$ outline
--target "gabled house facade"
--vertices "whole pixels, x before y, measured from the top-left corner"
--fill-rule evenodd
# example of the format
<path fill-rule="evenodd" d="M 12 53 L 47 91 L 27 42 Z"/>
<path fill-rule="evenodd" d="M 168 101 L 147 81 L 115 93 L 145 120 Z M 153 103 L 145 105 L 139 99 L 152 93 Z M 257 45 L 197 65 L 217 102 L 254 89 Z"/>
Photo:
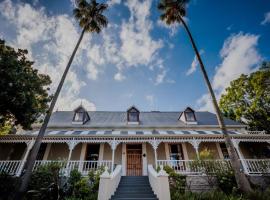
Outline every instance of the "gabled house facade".
<path fill-rule="evenodd" d="M 201 172 L 197 169 L 192 169 L 189 165 L 190 162 L 198 157 L 200 151 L 206 148 L 211 151 L 217 163 L 223 164 L 228 162 L 228 153 L 215 114 L 208 112 L 195 111 L 189 107 L 181 112 L 141 112 L 134 105 L 125 112 L 87 111 L 81 105 L 73 111 L 60 111 L 54 112 L 51 118 L 36 161 L 35 167 L 54 161 L 60 162 L 65 160 L 67 170 L 78 168 L 83 174 L 87 174 L 90 169 L 95 169 L 101 166 L 107 166 L 112 172 L 116 165 L 122 165 L 121 176 L 148 176 L 147 166 L 150 164 L 156 167 L 163 165 L 168 165 L 174 168 L 179 173 L 196 175 Z M 237 122 L 225 118 L 225 123 L 236 150 L 240 158 L 245 173 L 250 175 L 264 173 L 258 165 L 262 162 L 266 162 L 269 171 L 270 145 L 270 137 L 262 131 L 246 131 L 246 126 Z M 33 145 L 41 125 L 35 125 L 31 131 L 21 131 L 13 135 L 0 136 L 0 170 L 4 170 L 17 175 L 21 175 L 23 165 Z"/>

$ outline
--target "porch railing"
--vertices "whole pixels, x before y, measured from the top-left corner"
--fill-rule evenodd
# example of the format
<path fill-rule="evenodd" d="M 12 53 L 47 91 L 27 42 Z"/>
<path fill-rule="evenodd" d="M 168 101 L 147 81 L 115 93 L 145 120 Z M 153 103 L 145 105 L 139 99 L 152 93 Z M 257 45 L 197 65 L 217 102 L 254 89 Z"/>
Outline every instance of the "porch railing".
<path fill-rule="evenodd" d="M 0 172 L 5 172 L 12 175 L 17 175 L 19 173 L 20 167 L 23 162 L 24 161 L 18 160 L 12 160 L 6 161 L 0 160 Z"/>
<path fill-rule="evenodd" d="M 270 159 L 245 159 L 241 160 L 244 165 L 246 170 L 248 174 L 266 174 L 270 175 Z"/>
<path fill-rule="evenodd" d="M 70 161 L 50 160 L 37 160 L 36 162 L 35 160 L 34 170 L 35 170 L 40 166 L 48 165 L 49 164 L 53 163 L 57 163 L 62 167 L 61 172 L 66 173 L 64 174 L 69 174 L 71 170 L 76 169 L 82 173 L 82 175 L 87 175 L 90 170 L 96 170 L 101 167 L 107 167 L 111 170 L 112 161 L 108 160 L 96 161 L 82 161 L 74 160 Z M 5 172 L 12 175 L 16 175 L 19 176 L 21 172 L 22 166 L 24 162 L 25 161 L 19 160 L 1 161 L 0 159 L 0 172 Z"/>
<path fill-rule="evenodd" d="M 169 166 L 174 169 L 177 173 L 186 174 L 194 174 L 215 173 L 217 169 L 218 170 L 223 169 L 227 169 L 231 168 L 231 165 L 229 160 L 205 160 L 201 161 L 189 160 L 158 160 L 157 162 L 159 167 L 161 165 L 165 166 Z M 266 174 L 270 175 L 270 159 L 244 159 L 242 160 L 241 161 L 242 165 L 246 174 L 252 175 L 259 174 Z"/>
<path fill-rule="evenodd" d="M 231 166 L 229 160 L 197 160 L 158 160 L 157 162 L 159 167 L 161 165 L 165 166 L 169 166 L 173 169 L 178 173 L 185 174 L 194 174 L 215 173 L 216 171 L 217 170 L 222 168 L 225 169 L 229 169 Z"/>

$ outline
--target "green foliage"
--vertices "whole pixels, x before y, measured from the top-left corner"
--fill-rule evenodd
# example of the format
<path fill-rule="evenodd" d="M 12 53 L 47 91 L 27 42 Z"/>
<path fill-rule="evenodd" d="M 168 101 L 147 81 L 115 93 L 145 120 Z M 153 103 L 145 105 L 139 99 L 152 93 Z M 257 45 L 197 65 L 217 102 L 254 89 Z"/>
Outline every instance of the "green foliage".
<path fill-rule="evenodd" d="M 224 170 L 220 169 L 216 174 L 218 187 L 225 193 L 228 194 L 233 193 L 237 191 L 237 184 L 235 179 L 234 172 L 231 170 Z"/>
<path fill-rule="evenodd" d="M 78 199 L 83 200 L 96 200 L 98 196 L 99 183 L 100 179 L 100 175 L 104 172 L 104 168 L 102 167 L 96 170 L 90 170 L 88 174 L 88 177 L 80 177 L 80 179 L 77 178 L 79 178 L 78 174 L 74 172 L 73 175 L 68 179 L 72 179 L 73 184 L 74 186 L 72 196 L 73 199 L 74 197 L 74 200 Z"/>
<path fill-rule="evenodd" d="M 14 197 L 14 191 L 16 191 L 16 188 L 17 190 L 20 183 L 20 181 L 18 177 L 11 176 L 4 172 L 0 172 L 0 200 L 12 200 Z"/>
<path fill-rule="evenodd" d="M 27 60 L 27 50 L 18 49 L 18 50 L 6 45 L 4 40 L 0 40 L 0 100 L 0 127 L 5 128 L 6 125 L 16 125 L 20 124 L 23 128 L 27 129 L 30 128 L 31 124 L 37 120 L 42 114 L 44 114 L 48 107 L 48 102 L 50 102 L 51 98 L 48 94 L 48 88 L 46 88 L 51 82 L 50 77 L 46 75 L 38 73 L 38 70 L 32 67 L 34 62 Z"/>
<path fill-rule="evenodd" d="M 246 195 L 246 198 L 249 200 L 270 200 L 270 188 L 268 188 L 268 189 L 262 192 L 263 191 L 256 190 Z"/>
<path fill-rule="evenodd" d="M 36 200 L 53 200 L 57 199 L 80 200 L 96 200 L 98 196 L 99 183 L 100 177 L 104 170 L 104 168 L 100 168 L 96 170 L 89 171 L 88 177 L 83 177 L 81 173 L 76 169 L 72 170 L 69 175 L 69 177 L 64 177 L 61 171 L 64 171 L 65 163 L 54 162 L 56 163 L 50 163 L 46 165 L 42 165 L 35 170 L 32 175 L 31 180 L 27 194 L 27 199 Z"/>
<path fill-rule="evenodd" d="M 248 75 L 242 75 L 237 79 L 231 82 L 225 93 L 221 97 L 219 104 L 221 109 L 225 116 L 237 121 L 249 124 L 248 125 L 251 130 L 265 130 L 270 133 L 270 62 L 264 62 L 259 70 Z"/>
<path fill-rule="evenodd" d="M 216 190 L 214 191 L 202 193 L 194 193 L 188 192 L 184 194 L 178 196 L 177 200 L 211 200 L 247 200 L 242 196 L 240 194 L 240 196 L 229 194 L 231 195 L 227 195 L 224 193 Z"/>
<path fill-rule="evenodd" d="M 169 174 L 169 180 L 170 190 L 171 198 L 172 200 L 176 200 L 180 199 L 178 198 L 181 194 L 185 193 L 186 183 L 186 176 L 179 174 L 174 171 L 174 169 L 169 166 L 164 166 L 164 171 Z"/>
<path fill-rule="evenodd" d="M 87 178 L 83 178 L 81 179 L 77 182 L 75 183 L 74 188 L 74 197 L 81 199 L 87 199 L 88 197 L 91 193 L 91 189 Z"/>
<path fill-rule="evenodd" d="M 63 166 L 63 165 L 57 162 L 53 162 L 46 165 L 39 166 L 32 174 L 28 192 L 27 193 L 27 199 L 37 200 L 41 200 L 45 199 L 52 200 L 58 199 L 60 194 L 60 187 L 59 189 L 60 181 L 60 171 Z"/>

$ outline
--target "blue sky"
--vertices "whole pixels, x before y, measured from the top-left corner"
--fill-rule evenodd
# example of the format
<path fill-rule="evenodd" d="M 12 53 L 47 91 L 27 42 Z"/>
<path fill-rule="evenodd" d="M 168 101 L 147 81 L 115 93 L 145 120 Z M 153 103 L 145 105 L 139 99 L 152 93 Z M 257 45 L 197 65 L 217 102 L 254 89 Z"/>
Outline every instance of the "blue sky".
<path fill-rule="evenodd" d="M 72 110 L 82 102 L 85 107 L 90 110 L 125 110 L 132 105 L 136 105 L 141 111 L 155 110 L 178 111 L 190 106 L 198 110 L 212 110 L 212 106 L 192 49 L 186 34 L 181 26 L 168 27 L 159 20 L 159 13 L 156 8 L 158 0 L 108 0 L 109 8 L 105 14 L 109 20 L 109 26 L 99 35 L 85 35 L 83 42 L 70 71 L 56 108 L 60 110 Z M 226 1 L 194 0 L 188 6 L 186 19 L 196 41 L 218 99 L 231 80 L 236 78 L 243 73 L 248 74 L 255 70 L 263 60 L 270 60 L 270 4 L 268 0 L 260 0 L 255 3 L 251 0 Z M 43 73 L 47 73 L 51 76 L 53 83 L 51 87 L 53 92 L 58 83 L 64 68 L 80 33 L 80 29 L 72 16 L 73 2 L 68 0 L 64 1 L 52 1 L 40 0 L 16 1 L 6 0 L 0 2 L 0 38 L 5 39 L 8 44 L 16 47 L 29 49 L 29 58 L 35 61 L 35 67 Z"/>

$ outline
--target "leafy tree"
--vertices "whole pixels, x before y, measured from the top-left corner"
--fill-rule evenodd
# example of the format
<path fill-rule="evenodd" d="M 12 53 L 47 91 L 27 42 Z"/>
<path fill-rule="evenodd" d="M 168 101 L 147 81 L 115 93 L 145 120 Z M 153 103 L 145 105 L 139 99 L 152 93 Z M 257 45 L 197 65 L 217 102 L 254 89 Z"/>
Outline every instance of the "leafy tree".
<path fill-rule="evenodd" d="M 225 116 L 237 121 L 245 123 L 248 125 L 250 130 L 265 130 L 270 134 L 270 62 L 263 62 L 259 70 L 248 75 L 243 74 L 237 79 L 232 81 L 229 86 L 221 97 L 220 102 L 220 107 Z"/>
<path fill-rule="evenodd" d="M 83 38 L 84 34 L 88 32 L 91 33 L 100 33 L 102 29 L 106 27 L 108 23 L 107 18 L 102 13 L 107 9 L 108 5 L 103 3 L 97 3 L 96 0 L 92 0 L 89 2 L 86 0 L 76 0 L 77 7 L 73 10 L 75 18 L 79 21 L 79 25 L 82 29 L 80 36 L 74 49 L 69 60 L 59 83 L 47 113 L 45 117 L 44 121 L 40 129 L 37 137 L 31 152 L 30 152 L 29 156 L 25 165 L 25 172 L 22 177 L 22 183 L 18 192 L 16 195 L 16 199 L 22 199 L 28 185 L 33 167 L 43 138 L 52 113 L 57 100 L 63 85 L 68 72 L 70 68 L 76 53 Z"/>
<path fill-rule="evenodd" d="M 158 3 L 158 8 L 161 12 L 160 19 L 166 22 L 166 24 L 170 25 L 175 23 L 182 24 L 188 36 L 198 61 L 205 82 L 212 100 L 213 106 L 215 110 L 219 126 L 223 134 L 225 139 L 225 143 L 228 150 L 232 165 L 234 171 L 238 186 L 242 191 L 247 192 L 251 191 L 251 188 L 247 178 L 241 169 L 241 164 L 239 160 L 238 156 L 235 150 L 231 139 L 227 131 L 224 121 L 223 117 L 220 110 L 207 73 L 205 69 L 204 65 L 197 47 L 195 43 L 194 39 L 190 30 L 184 19 L 186 15 L 186 7 L 190 0 L 160 0 L 159 5 Z"/>
<path fill-rule="evenodd" d="M 39 74 L 37 69 L 32 68 L 34 62 L 30 61 L 26 58 L 27 54 L 27 50 L 18 49 L 18 50 L 6 45 L 4 40 L 0 40 L 0 100 L 0 134 L 8 133 L 12 126 L 20 124 L 23 128 L 27 129 L 30 128 L 31 124 L 37 120 L 45 112 L 48 107 L 48 103 L 51 99 L 48 93 L 49 88 L 46 88 L 51 82 L 49 75 Z"/>

